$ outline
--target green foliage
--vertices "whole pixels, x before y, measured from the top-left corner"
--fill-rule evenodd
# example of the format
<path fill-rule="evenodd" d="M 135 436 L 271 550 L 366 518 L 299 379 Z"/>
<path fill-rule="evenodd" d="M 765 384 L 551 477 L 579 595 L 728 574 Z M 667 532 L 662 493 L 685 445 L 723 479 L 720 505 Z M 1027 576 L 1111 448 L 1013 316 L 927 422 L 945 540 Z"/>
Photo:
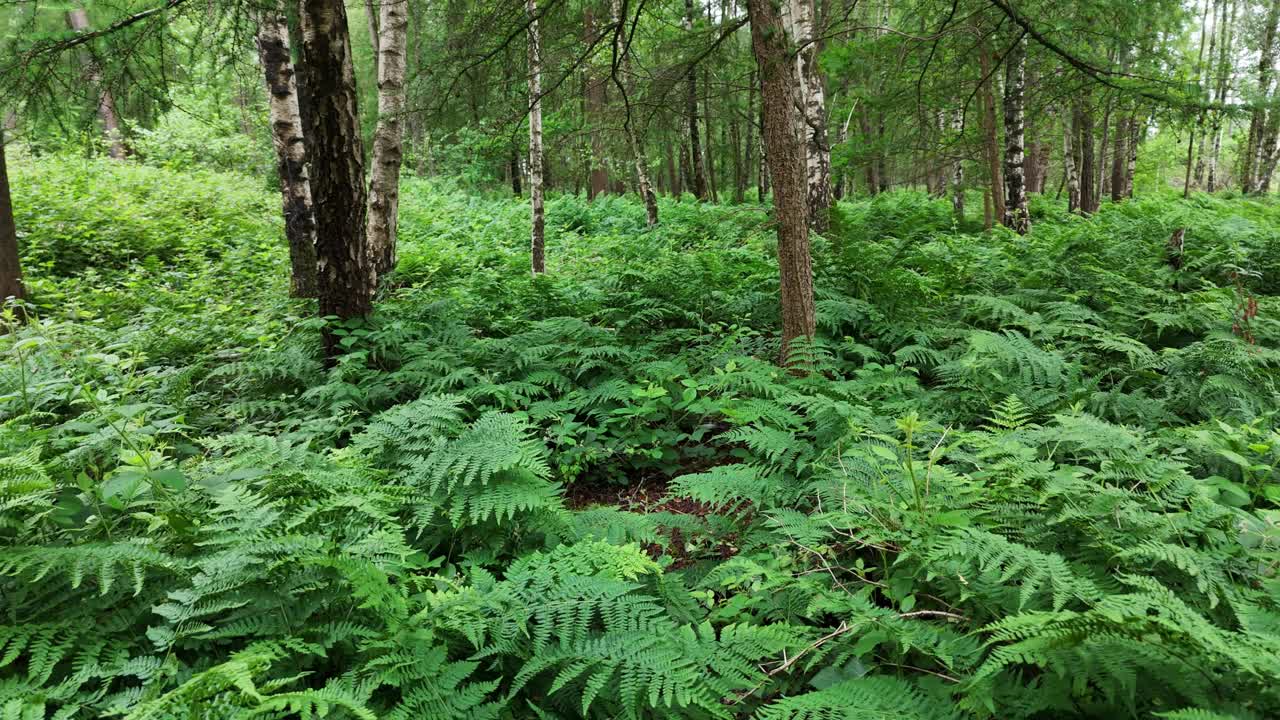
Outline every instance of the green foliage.
<path fill-rule="evenodd" d="M 286 265 L 271 195 L 223 174 L 225 211 L 172 171 L 126 164 L 95 179 L 79 160 L 19 158 L 36 319 L 0 339 L 0 717 L 614 718 L 1073 717 L 1266 718 L 1280 713 L 1280 530 L 1276 304 L 1265 277 L 1246 280 L 1260 302 L 1251 343 L 1233 331 L 1237 269 L 1268 262 L 1277 207 L 1255 201 L 1145 199 L 1106 208 L 1088 221 L 1045 214 L 1027 239 L 954 230 L 946 203 L 905 192 L 840 206 L 837 231 L 817 248 L 820 336 L 797 346 L 803 368 L 776 367 L 776 281 L 765 217 L 753 208 L 663 202 L 663 225 L 648 231 L 637 202 L 556 196 L 547 208 L 553 274 L 527 278 L 521 203 L 468 196 L 444 181 L 405 180 L 401 258 L 371 319 L 338 327 L 346 353 L 330 368 L 318 358 L 320 324 L 284 295 Z M 144 200 L 160 208 L 192 208 L 223 224 L 177 229 L 172 253 L 158 254 L 130 218 Z M 1181 276 L 1173 277 L 1162 258 L 1170 218 L 1195 224 Z M 106 250 L 74 241 L 120 212 L 119 234 Z M 92 251 L 115 258 L 95 270 L 74 259 Z"/>

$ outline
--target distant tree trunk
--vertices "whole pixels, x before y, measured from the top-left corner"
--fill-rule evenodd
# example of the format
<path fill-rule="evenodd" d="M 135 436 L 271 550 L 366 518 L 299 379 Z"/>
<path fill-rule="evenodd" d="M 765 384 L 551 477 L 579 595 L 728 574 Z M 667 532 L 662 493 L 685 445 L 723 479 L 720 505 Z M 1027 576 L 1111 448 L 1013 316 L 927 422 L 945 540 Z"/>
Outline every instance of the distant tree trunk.
<path fill-rule="evenodd" d="M 590 157 L 590 168 L 588 176 L 588 200 L 593 199 L 597 196 L 608 192 L 609 184 L 609 174 L 605 162 L 604 140 L 601 128 L 603 121 L 605 98 L 605 81 L 597 75 L 588 63 L 585 78 L 585 113 L 591 150 Z M 583 21 L 584 43 L 589 46 L 596 42 L 595 14 L 591 4 L 587 3 L 583 9 Z"/>
<path fill-rule="evenodd" d="M 1004 183 L 1002 177 L 996 115 L 996 107 L 992 79 L 994 72 L 992 55 L 989 46 L 984 42 L 979 49 L 980 68 L 983 79 L 980 90 L 982 106 L 982 123 L 984 134 L 984 148 L 988 166 L 994 218 L 1001 219 L 1005 217 Z"/>
<path fill-rule="evenodd" d="M 1063 140 L 1064 177 L 1068 192 L 1068 202 L 1069 212 L 1075 212 L 1080 209 L 1080 185 L 1078 167 L 1076 162 L 1077 152 L 1077 140 L 1079 136 L 1081 120 L 1081 111 L 1079 105 L 1074 105 L 1070 121 L 1064 119 Z"/>
<path fill-rule="evenodd" d="M 334 316 L 343 319 L 369 314 L 376 285 L 376 272 L 370 262 L 365 231 L 366 196 L 364 158 L 346 12 L 343 0 L 301 0 L 300 15 L 303 31 L 302 66 L 309 95 L 306 135 L 311 166 L 311 187 L 316 219 L 319 312 L 322 317 Z M 325 332 L 326 355 L 332 358 L 338 351 L 335 335 Z"/>
<path fill-rule="evenodd" d="M 752 44 L 762 82 L 762 103 L 767 119 L 764 129 L 770 173 L 773 179 L 781 294 L 782 334 L 782 363 L 789 364 L 792 341 L 801 337 L 812 338 L 815 333 L 816 315 L 807 222 L 807 196 L 804 149 L 796 134 L 797 113 L 792 103 L 797 82 L 782 21 L 771 0 L 747 0 L 751 26 Z"/>
<path fill-rule="evenodd" d="M 1078 170 L 1080 186 L 1080 206 L 1082 213 L 1091 214 L 1097 211 L 1099 207 L 1099 200 L 1097 193 L 1094 147 L 1094 121 L 1092 111 L 1088 104 L 1088 97 L 1080 106 L 1080 164 Z"/>
<path fill-rule="evenodd" d="M 1206 0 L 1201 18 L 1201 30 L 1198 54 L 1195 69 L 1197 82 L 1207 84 L 1208 79 L 1213 75 L 1213 66 L 1214 50 L 1218 35 L 1217 31 L 1219 22 L 1218 11 L 1224 7 L 1223 0 L 1214 0 L 1212 3 Z M 1208 137 L 1203 131 L 1206 119 L 1206 111 L 1202 109 L 1198 114 L 1193 132 L 1193 140 L 1198 134 L 1198 146 L 1194 177 L 1196 187 L 1204 187 L 1206 165 L 1206 145 Z M 1211 6 L 1214 12 L 1214 32 L 1211 33 L 1208 21 Z M 1209 67 L 1205 67 L 1204 62 L 1206 43 L 1208 37 L 1208 54 L 1211 61 Z"/>
<path fill-rule="evenodd" d="M 668 178 L 668 189 L 670 196 L 678 198 L 681 194 L 680 181 L 677 164 L 675 161 L 673 143 L 669 142 L 665 144 L 665 161 Z"/>
<path fill-rule="evenodd" d="M 1266 146 L 1269 139 L 1272 153 L 1275 148 L 1275 133 L 1270 130 L 1277 124 L 1272 121 L 1277 111 L 1257 108 L 1253 110 L 1242 166 L 1242 188 L 1245 193 L 1265 192 L 1267 188 L 1261 184 L 1268 152 Z M 1268 9 L 1258 67 L 1258 92 L 1261 99 L 1270 99 L 1277 52 L 1277 27 L 1280 22 L 1280 0 L 1271 0 Z"/>
<path fill-rule="evenodd" d="M 744 145 L 744 196 L 745 194 L 745 186 L 750 185 L 752 173 L 755 168 L 755 157 L 754 153 L 757 141 L 755 134 L 757 116 L 755 111 L 756 93 L 758 85 L 756 73 L 754 71 L 750 74 L 747 106 L 745 118 L 746 133 Z"/>
<path fill-rule="evenodd" d="M 689 186 L 699 200 L 704 201 L 708 200 L 708 188 L 699 132 L 697 77 L 696 67 L 691 65 L 687 71 L 686 107 L 690 152 L 690 179 Z M 685 0 L 685 13 L 684 24 L 686 32 L 692 33 L 694 13 L 694 0 Z"/>
<path fill-rule="evenodd" d="M 315 297 L 317 293 L 315 223 L 306 157 L 306 145 L 289 42 L 288 23 L 280 8 L 261 14 L 256 44 L 266 83 L 273 142 L 276 154 L 276 166 L 280 184 L 286 236 L 289 246 L 291 265 L 291 294 L 295 297 Z"/>
<path fill-rule="evenodd" d="M 797 76 L 802 104 L 801 129 L 805 145 L 807 180 L 807 198 L 810 226 L 819 233 L 825 233 L 829 228 L 830 207 L 832 199 L 830 148 L 828 138 L 824 81 L 818 67 L 818 39 L 815 29 L 814 0 L 788 0 L 795 31 Z"/>
<path fill-rule="evenodd" d="M 364 8 L 369 31 L 374 75 L 375 79 L 380 78 L 379 65 L 381 61 L 381 50 L 380 46 L 381 36 L 379 25 L 380 14 L 374 4 L 374 0 L 364 0 Z M 399 2 L 402 0 L 388 0 L 392 2 Z"/>
<path fill-rule="evenodd" d="M 97 111 L 103 126 L 103 130 L 109 145 L 109 156 L 115 159 L 123 159 L 127 153 L 122 138 L 114 98 L 109 88 L 104 85 L 101 70 L 96 61 L 86 55 L 86 81 L 100 94 Z M 66 20 L 69 28 L 78 33 L 90 32 L 90 26 L 86 10 L 82 8 L 76 8 L 66 12 Z"/>
<path fill-rule="evenodd" d="M 512 191 L 514 197 L 522 197 L 522 176 L 518 150 L 517 146 L 513 143 L 510 149 L 509 161 L 508 162 Z"/>
<path fill-rule="evenodd" d="M 659 221 L 656 196 L 650 179 L 647 160 L 642 141 L 635 127 L 628 93 L 625 86 L 615 77 L 624 101 L 624 127 L 636 169 L 638 192 L 645 203 L 647 225 L 651 227 L 656 226 Z M 631 58 L 628 45 L 618 43 L 622 39 L 619 34 L 615 34 L 614 54 L 620 58 L 622 74 L 629 79 L 632 74 Z M 622 16 L 622 0 L 612 0 L 612 14 L 614 23 L 620 26 L 626 20 Z"/>
<path fill-rule="evenodd" d="M 1114 97 L 1108 97 L 1105 106 L 1102 122 L 1102 134 L 1101 143 L 1096 157 L 1094 183 L 1094 197 L 1100 205 L 1102 197 L 1110 193 L 1110 177 L 1106 167 L 1110 142 L 1111 118 L 1113 110 Z"/>
<path fill-rule="evenodd" d="M 1002 222 L 1019 234 L 1026 234 L 1030 229 L 1030 223 L 1025 178 L 1024 127 L 1025 38 L 1011 46 L 1005 58 L 1006 78 L 1004 93 L 1005 152 L 1004 159 L 1004 168 L 1006 199 L 1006 211 Z"/>
<path fill-rule="evenodd" d="M 1128 144 L 1129 153 L 1125 176 L 1125 198 L 1132 198 L 1134 193 L 1134 178 L 1140 140 L 1145 136 L 1145 120 L 1140 120 L 1136 110 L 1130 119 L 1130 136 Z"/>
<path fill-rule="evenodd" d="M 704 133 L 703 156 L 707 180 L 708 196 L 712 202 L 719 202 L 717 178 L 714 161 L 713 123 L 712 118 L 710 100 L 711 85 L 709 68 L 704 65 L 704 72 L 702 90 L 703 112 L 702 116 Z"/>
<path fill-rule="evenodd" d="M 368 245 L 375 271 L 380 275 L 390 272 L 395 267 L 397 256 L 396 249 L 398 222 L 399 179 L 402 163 L 402 118 L 404 111 L 408 21 L 405 2 L 398 0 L 382 0 L 381 5 L 378 73 L 378 119 L 373 141 L 372 167 L 367 218 Z"/>
<path fill-rule="evenodd" d="M 22 276 L 19 251 L 17 243 L 16 226 L 11 201 L 10 186 L 7 171 L 3 129 L 0 129 L 0 305 L 8 298 L 22 299 L 26 297 Z M 19 310 L 18 318 L 24 317 Z"/>
<path fill-rule="evenodd" d="M 529 181 L 532 217 L 531 228 L 531 268 L 534 276 L 545 272 L 545 226 L 543 184 L 543 138 L 541 96 L 542 51 L 539 34 L 539 24 L 536 0 L 526 0 L 526 7 L 529 18 L 528 34 L 529 96 L 530 105 L 529 116 Z"/>
<path fill-rule="evenodd" d="M 865 109 L 860 118 L 860 126 L 865 142 L 873 145 L 870 157 L 865 168 L 866 182 L 868 194 L 874 195 L 880 192 L 883 184 L 880 173 L 882 169 L 880 158 L 880 151 L 877 144 L 872 144 L 873 136 L 873 130 L 868 113 Z"/>
<path fill-rule="evenodd" d="M 964 176 L 963 156 L 959 152 L 959 145 L 964 126 L 964 107 L 960 106 L 953 111 L 951 126 L 957 145 L 952 163 L 952 202 L 954 215 L 957 223 L 964 223 L 965 202 L 963 182 Z"/>
<path fill-rule="evenodd" d="M 1218 81 L 1215 93 L 1215 100 L 1220 104 L 1225 103 L 1230 87 L 1231 70 L 1230 66 L 1234 36 L 1236 13 L 1239 3 L 1232 0 L 1228 0 L 1223 11 L 1223 18 L 1228 20 L 1223 24 L 1222 32 L 1223 38 L 1219 46 L 1218 71 L 1217 70 Z M 1214 192 L 1218 187 L 1218 170 L 1220 158 L 1223 113 L 1214 111 L 1211 124 L 1212 147 L 1207 170 L 1207 191 Z"/>
<path fill-rule="evenodd" d="M 1131 134 L 1129 124 L 1133 119 L 1129 116 L 1122 114 L 1116 119 L 1115 136 L 1111 174 L 1111 198 L 1113 202 L 1121 202 L 1126 196 L 1126 183 L 1125 179 L 1129 156 L 1129 149 L 1128 144 Z"/>

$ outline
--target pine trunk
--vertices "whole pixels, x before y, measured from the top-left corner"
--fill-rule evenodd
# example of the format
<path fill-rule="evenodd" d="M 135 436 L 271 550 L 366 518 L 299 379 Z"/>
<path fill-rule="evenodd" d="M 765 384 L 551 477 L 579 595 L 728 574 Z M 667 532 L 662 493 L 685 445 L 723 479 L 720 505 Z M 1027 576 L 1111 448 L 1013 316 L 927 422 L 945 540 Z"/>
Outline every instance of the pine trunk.
<path fill-rule="evenodd" d="M 536 0 L 526 0 L 526 9 L 529 16 L 528 36 L 529 94 L 529 184 L 531 203 L 531 272 L 535 276 L 545 272 L 545 218 L 543 180 L 543 141 L 541 84 L 542 56 Z"/>
<path fill-rule="evenodd" d="M 319 310 L 322 317 L 334 316 L 343 319 L 367 315 L 371 310 L 377 275 L 370 263 L 365 231 L 366 195 L 364 157 L 346 11 L 342 0 L 301 0 L 300 15 L 303 31 L 302 56 L 310 109 L 305 130 L 311 167 L 311 188 L 315 212 Z M 326 355 L 331 358 L 337 353 L 336 335 L 325 333 Z"/>
<path fill-rule="evenodd" d="M 797 138 L 796 127 L 798 119 L 793 100 L 797 80 L 781 18 L 771 0 L 747 0 L 753 50 L 762 81 L 762 108 L 767 119 L 764 130 L 769 169 L 774 188 L 775 221 L 777 225 L 782 325 L 782 363 L 789 364 L 792 343 L 799 337 L 813 338 L 816 326 L 816 314 L 807 221 L 807 197 L 804 148 Z"/>
<path fill-rule="evenodd" d="M 698 96 L 696 67 L 691 65 L 687 71 L 686 105 L 690 154 L 690 187 L 699 201 L 706 201 L 708 197 L 708 186 L 699 133 Z M 694 13 L 694 0 L 685 0 L 685 13 L 684 25 L 686 32 L 692 33 Z"/>
<path fill-rule="evenodd" d="M 306 145 L 291 54 L 287 19 L 280 8 L 261 15 L 256 41 L 258 54 L 265 78 L 273 143 L 276 154 L 276 167 L 281 189 L 282 208 L 291 262 L 291 294 L 295 297 L 315 297 L 317 293 L 315 222 L 306 154 Z"/>
<path fill-rule="evenodd" d="M 7 171 L 3 130 L 0 128 L 0 305 L 12 298 L 20 300 L 26 297 L 23 283 L 19 251 L 16 234 L 16 227 L 11 200 L 10 186 Z M 19 309 L 18 318 L 25 317 Z"/>
<path fill-rule="evenodd" d="M 1099 207 L 1099 199 L 1097 195 L 1095 154 L 1094 156 L 1094 122 L 1092 110 L 1088 105 L 1088 97 L 1080 107 L 1079 140 L 1079 149 L 1080 163 L 1078 170 L 1080 189 L 1080 209 L 1085 214 L 1091 214 L 1097 211 Z"/>
<path fill-rule="evenodd" d="M 103 126 L 103 131 L 109 145 L 109 156 L 115 159 L 124 159 L 126 152 L 121 133 L 114 98 L 109 88 L 104 86 L 101 69 L 96 61 L 86 55 L 85 63 L 86 81 L 100 94 L 97 111 Z M 90 26 L 86 9 L 76 8 L 66 12 L 66 20 L 69 28 L 78 33 L 90 32 Z"/>
<path fill-rule="evenodd" d="M 1025 38 L 1012 45 L 1005 59 L 1006 78 L 1004 97 L 1005 146 L 1004 173 L 1006 197 L 1006 208 L 1002 223 L 1020 234 L 1026 234 L 1030 229 L 1030 223 L 1025 180 L 1024 128 Z"/>

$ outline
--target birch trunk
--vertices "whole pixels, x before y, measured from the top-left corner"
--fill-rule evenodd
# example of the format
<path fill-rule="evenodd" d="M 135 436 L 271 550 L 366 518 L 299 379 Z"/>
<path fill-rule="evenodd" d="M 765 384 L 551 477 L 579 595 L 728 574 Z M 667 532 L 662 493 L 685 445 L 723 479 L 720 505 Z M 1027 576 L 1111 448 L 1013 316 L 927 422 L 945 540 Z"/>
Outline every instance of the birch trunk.
<path fill-rule="evenodd" d="M 777 225 L 782 325 L 781 362 L 789 364 L 792 344 L 798 337 L 812 338 L 815 333 L 816 315 L 808 230 L 804 148 L 796 136 L 797 111 L 793 104 L 794 90 L 797 81 L 781 19 L 771 0 L 747 0 L 751 26 L 752 44 L 762 83 L 762 109 L 767 119 L 764 129 L 768 165 L 774 188 L 775 221 Z"/>
<path fill-rule="evenodd" d="M 528 33 L 529 78 L 528 82 L 530 103 L 529 118 L 529 184 L 531 203 L 531 269 L 534 276 L 545 272 L 545 222 L 543 176 L 543 164 L 541 88 L 542 56 L 536 0 L 526 0 L 526 9 L 530 18 Z"/>
<path fill-rule="evenodd" d="M 380 3 L 378 81 L 378 119 L 373 141 L 372 163 L 367 218 L 367 241 L 374 269 L 380 275 L 390 272 L 397 262 L 396 248 L 398 221 L 399 181 L 403 157 L 403 127 L 408 19 L 405 0 L 384 0 Z"/>
<path fill-rule="evenodd" d="M 817 60 L 818 39 L 815 33 L 814 0 L 788 0 L 795 33 L 797 81 L 803 112 L 800 117 L 806 156 L 807 194 L 810 227 L 821 234 L 828 230 L 832 195 L 830 150 L 827 127 L 825 91 Z"/>
<path fill-rule="evenodd" d="M 281 7 L 260 16 L 256 45 L 266 84 L 271 128 L 282 200 L 282 208 L 291 262 L 291 294 L 295 297 L 315 297 L 317 293 L 315 220 L 306 157 L 306 143 L 299 106 L 296 80 L 291 57 L 288 24 Z"/>
<path fill-rule="evenodd" d="M 1268 136 L 1272 153 L 1275 147 L 1275 133 L 1269 131 L 1274 125 L 1272 118 L 1277 111 L 1269 112 L 1262 108 L 1256 108 L 1252 114 L 1242 173 L 1242 188 L 1245 193 L 1265 192 L 1266 188 L 1261 187 L 1263 165 L 1268 159 L 1265 155 Z M 1268 100 L 1273 92 L 1271 88 L 1277 51 L 1276 35 L 1280 16 L 1280 0 L 1272 0 L 1269 6 L 1258 68 L 1258 99 Z"/>
<path fill-rule="evenodd" d="M 1030 229 L 1030 223 L 1025 178 L 1024 125 L 1025 38 L 1011 46 L 1005 59 L 1006 79 L 1004 97 L 1005 147 L 1004 172 L 1006 198 L 1006 210 L 1002 223 L 1020 234 L 1026 234 Z"/>
<path fill-rule="evenodd" d="M 366 195 L 364 157 L 346 11 L 343 0 L 301 0 L 300 15 L 303 30 L 302 53 L 308 100 L 305 132 L 311 166 L 311 188 L 315 212 L 319 315 L 344 319 L 369 314 L 376 285 L 376 273 L 371 265 L 365 232 Z M 325 332 L 325 353 L 331 360 L 338 352 L 337 337 Z"/>
<path fill-rule="evenodd" d="M 109 88 L 104 86 L 101 70 L 96 61 L 86 56 L 85 64 L 86 80 L 99 94 L 97 111 L 103 126 L 103 131 L 109 145 L 109 156 L 117 160 L 125 158 L 126 150 L 122 138 L 114 98 Z M 66 20 L 69 28 L 78 33 L 90 32 L 90 25 L 86 10 L 81 7 L 66 12 Z"/>

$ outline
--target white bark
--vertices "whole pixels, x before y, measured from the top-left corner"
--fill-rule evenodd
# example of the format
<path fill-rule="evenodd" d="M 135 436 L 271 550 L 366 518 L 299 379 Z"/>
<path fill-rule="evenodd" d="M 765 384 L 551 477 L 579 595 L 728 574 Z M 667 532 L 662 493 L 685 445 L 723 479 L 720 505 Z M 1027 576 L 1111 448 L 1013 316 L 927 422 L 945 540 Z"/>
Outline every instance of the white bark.
<path fill-rule="evenodd" d="M 399 188 L 399 179 L 403 156 L 402 146 L 407 42 L 407 0 L 383 0 L 380 11 L 378 49 L 378 121 L 373 140 L 373 153 L 367 215 L 367 240 L 371 261 L 377 273 L 385 274 L 395 266 Z"/>
<path fill-rule="evenodd" d="M 291 293 L 296 297 L 313 297 L 316 292 L 316 234 L 303 128 L 299 108 L 296 80 L 291 58 L 288 25 L 281 6 L 275 10 L 263 13 L 260 18 L 256 44 L 265 79 L 273 143 L 276 153 L 286 234 L 289 243 L 292 271 Z"/>
<path fill-rule="evenodd" d="M 818 68 L 813 0 L 788 0 L 783 13 L 797 50 L 795 61 L 798 81 L 799 129 L 805 150 L 809 223 L 817 232 L 824 232 L 828 227 L 832 191 L 830 173 L 830 149 L 827 136 L 825 90 Z"/>
<path fill-rule="evenodd" d="M 532 272 L 535 276 L 545 272 L 545 240 L 544 231 L 545 221 L 544 208 L 542 127 L 541 86 L 542 53 L 539 34 L 536 0 L 526 0 L 526 8 L 530 18 L 528 29 L 529 76 L 528 82 L 530 104 L 529 115 L 529 184 L 532 216 L 531 231 L 531 248 Z"/>

